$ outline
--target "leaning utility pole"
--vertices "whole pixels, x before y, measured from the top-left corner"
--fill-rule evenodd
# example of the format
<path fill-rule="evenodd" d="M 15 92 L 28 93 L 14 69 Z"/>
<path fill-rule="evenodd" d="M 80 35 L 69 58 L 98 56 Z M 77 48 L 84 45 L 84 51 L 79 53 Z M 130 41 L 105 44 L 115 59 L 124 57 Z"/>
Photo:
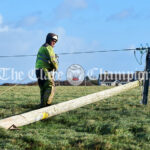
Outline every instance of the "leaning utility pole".
<path fill-rule="evenodd" d="M 150 78 L 150 47 L 148 47 L 146 58 L 146 65 L 144 75 L 143 88 L 144 88 L 143 91 L 143 98 L 141 102 L 143 103 L 141 104 L 147 105 L 148 97 L 149 84 Z"/>

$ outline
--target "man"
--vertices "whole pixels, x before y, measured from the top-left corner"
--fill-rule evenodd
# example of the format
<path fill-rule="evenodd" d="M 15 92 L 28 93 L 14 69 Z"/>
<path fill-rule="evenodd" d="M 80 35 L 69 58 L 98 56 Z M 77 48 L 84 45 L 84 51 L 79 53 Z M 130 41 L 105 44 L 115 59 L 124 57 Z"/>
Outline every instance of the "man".
<path fill-rule="evenodd" d="M 36 76 L 38 80 L 38 84 L 40 88 L 41 102 L 40 107 L 42 107 L 49 106 L 52 102 L 52 100 L 54 96 L 54 84 L 53 77 L 51 73 L 52 71 L 56 71 L 58 68 L 58 64 L 56 56 L 54 52 L 53 48 L 58 40 L 58 35 L 57 35 L 53 33 L 48 33 L 47 35 L 45 44 L 41 46 L 38 52 L 36 62 Z"/>

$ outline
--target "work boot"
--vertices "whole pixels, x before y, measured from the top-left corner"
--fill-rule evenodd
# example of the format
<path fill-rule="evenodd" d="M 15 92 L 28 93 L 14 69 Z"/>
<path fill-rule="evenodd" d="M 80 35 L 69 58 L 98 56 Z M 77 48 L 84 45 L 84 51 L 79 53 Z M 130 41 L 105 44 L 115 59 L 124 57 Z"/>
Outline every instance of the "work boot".
<path fill-rule="evenodd" d="M 41 99 L 40 108 L 45 107 L 44 103 L 44 99 L 42 97 Z"/>
<path fill-rule="evenodd" d="M 46 106 L 51 106 L 53 104 L 46 104 Z"/>

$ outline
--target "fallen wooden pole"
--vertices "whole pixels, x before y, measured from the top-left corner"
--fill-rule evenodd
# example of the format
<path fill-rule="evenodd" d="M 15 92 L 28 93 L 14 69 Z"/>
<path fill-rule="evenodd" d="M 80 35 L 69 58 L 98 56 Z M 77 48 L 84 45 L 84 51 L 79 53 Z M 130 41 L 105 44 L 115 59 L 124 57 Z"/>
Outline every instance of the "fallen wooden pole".
<path fill-rule="evenodd" d="M 130 83 L 116 87 L 92 94 L 64 102 L 58 104 L 32 111 L 18 115 L 10 117 L 0 120 L 0 127 L 7 129 L 8 129 L 11 127 L 18 127 L 33 123 L 37 121 L 51 117 L 62 113 L 67 112 L 86 105 L 105 99 L 118 94 L 125 91 L 136 87 L 139 86 L 140 82 L 141 81 L 135 81 Z"/>

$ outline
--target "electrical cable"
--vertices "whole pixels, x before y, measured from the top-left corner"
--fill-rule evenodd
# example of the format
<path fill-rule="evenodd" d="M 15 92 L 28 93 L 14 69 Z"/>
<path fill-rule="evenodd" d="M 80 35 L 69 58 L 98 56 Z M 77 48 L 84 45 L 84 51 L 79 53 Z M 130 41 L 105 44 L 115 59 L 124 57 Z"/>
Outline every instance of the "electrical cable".
<path fill-rule="evenodd" d="M 138 63 L 141 64 L 142 58 L 147 49 L 148 48 L 142 48 L 144 47 L 140 48 L 132 49 L 127 49 L 113 50 L 106 50 L 92 51 L 86 51 L 82 52 L 84 51 L 73 52 L 67 53 L 68 52 L 64 53 L 66 52 L 57 54 L 59 55 L 63 55 L 76 54 L 81 54 L 94 53 L 98 53 L 103 52 L 101 53 L 106 52 L 117 52 L 130 51 L 134 51 L 134 55 Z M 29 57 L 33 56 L 33 57 L 38 55 L 13 55 L 9 56 L 7 55 L 5 56 L 0 56 L 0 58 L 4 58 L 15 57 Z M 140 63 L 136 56 L 136 50 L 140 50 L 141 54 L 141 56 Z M 18 85 L 16 83 L 15 85 L 4 91 L 0 93 L 0 95 L 4 94 L 5 93 L 16 86 Z M 145 52 L 142 52 L 142 50 L 145 50 Z M 22 80 L 22 81 L 26 80 L 26 78 Z"/>
<path fill-rule="evenodd" d="M 136 55 L 136 50 L 134 50 L 134 55 L 136 60 L 139 65 L 142 65 L 142 59 L 143 55 L 147 52 L 147 49 L 146 49 L 143 51 L 140 50 L 141 55 L 139 61 Z"/>
<path fill-rule="evenodd" d="M 68 52 L 58 53 L 58 55 L 63 55 L 78 54 L 82 54 L 95 53 L 99 53 L 114 52 L 118 52 L 129 51 L 133 51 L 137 49 L 121 49 L 119 50 L 106 50 L 92 51 L 84 51 L 72 52 Z M 0 56 L 0 58 L 18 57 L 33 57 L 38 55 L 33 55 L 35 54 L 31 55 L 12 55 L 8 56 L 10 55 Z"/>

